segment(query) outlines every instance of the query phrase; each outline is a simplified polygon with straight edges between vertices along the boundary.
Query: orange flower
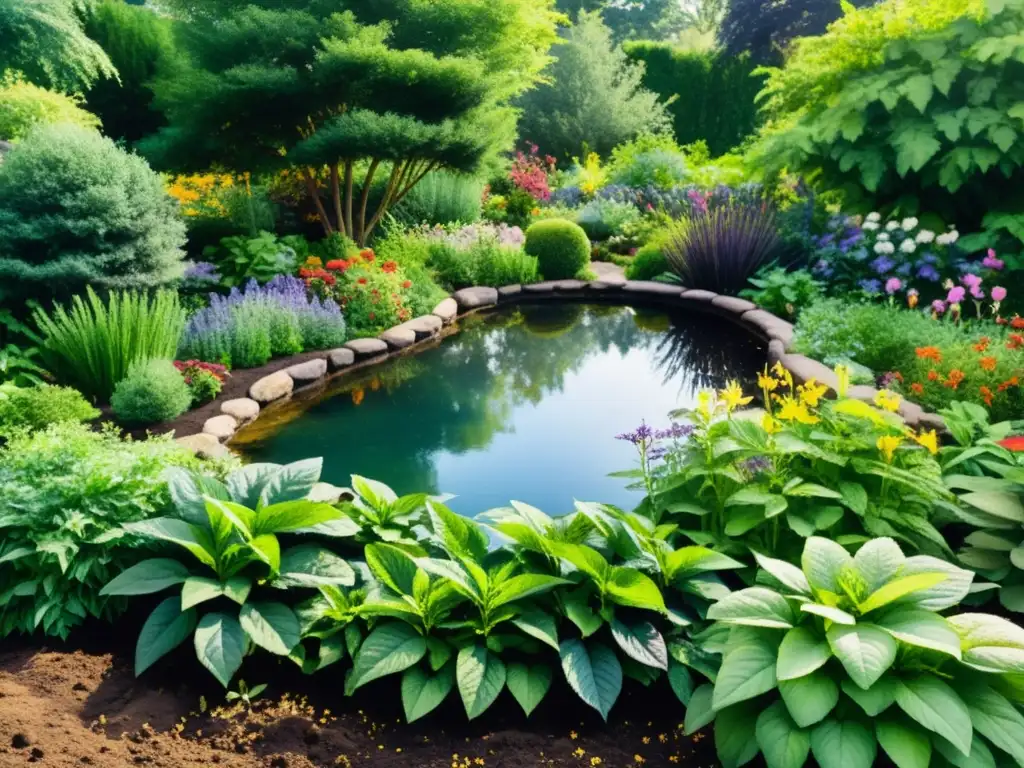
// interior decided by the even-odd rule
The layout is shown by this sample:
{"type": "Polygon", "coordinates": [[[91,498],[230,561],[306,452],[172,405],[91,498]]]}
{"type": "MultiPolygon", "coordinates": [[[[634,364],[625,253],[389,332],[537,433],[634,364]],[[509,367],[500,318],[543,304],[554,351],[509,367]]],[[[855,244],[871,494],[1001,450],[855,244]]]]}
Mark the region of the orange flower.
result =
{"type": "Polygon", "coordinates": [[[1019,385],[1019,376],[1013,376],[1000,384],[996,389],[1000,392],[1006,391],[1009,387],[1015,387],[1019,385]]]}
{"type": "Polygon", "coordinates": [[[1016,315],[1010,321],[1010,326],[1015,329],[1024,329],[1024,319],[1016,315]]]}
{"type": "Polygon", "coordinates": [[[1006,343],[1006,347],[1011,350],[1021,348],[1019,347],[1024,346],[1024,335],[1018,334],[1010,334],[1009,338],[1010,340],[1006,343]]]}
{"type": "Polygon", "coordinates": [[[390,260],[383,263],[381,267],[381,271],[387,273],[393,273],[397,271],[398,267],[397,262],[390,260]]]}
{"type": "Polygon", "coordinates": [[[403,289],[408,289],[412,287],[412,281],[408,280],[405,280],[402,284],[403,289]]]}
{"type": "Polygon", "coordinates": [[[942,359],[941,353],[937,347],[931,346],[922,347],[916,348],[916,354],[921,359],[930,359],[940,363],[942,359]]]}
{"type": "Polygon", "coordinates": [[[367,248],[361,251],[359,255],[367,263],[373,263],[375,259],[375,255],[372,249],[367,248]]]}
{"type": "Polygon", "coordinates": [[[917,382],[913,382],[910,387],[911,391],[916,395],[922,395],[924,391],[923,385],[917,382]]]}
{"type": "Polygon", "coordinates": [[[993,394],[990,389],[986,386],[982,386],[978,389],[986,405],[991,407],[993,400],[993,394]]]}
{"type": "Polygon", "coordinates": [[[982,353],[986,351],[991,343],[991,339],[986,336],[980,339],[973,347],[976,352],[982,353]]]}
{"type": "Polygon", "coordinates": [[[355,406],[359,406],[363,401],[365,396],[365,392],[362,388],[358,388],[352,391],[352,401],[355,406]]]}
{"type": "Polygon", "coordinates": [[[927,375],[929,381],[936,381],[940,379],[940,376],[936,370],[930,369],[927,375]]]}
{"type": "Polygon", "coordinates": [[[943,385],[955,390],[956,390],[965,377],[965,375],[960,369],[953,369],[949,374],[948,380],[943,385]]]}
{"type": "Polygon", "coordinates": [[[986,357],[982,357],[979,361],[979,366],[983,369],[990,372],[995,370],[998,362],[996,358],[992,356],[988,356],[986,357]]]}

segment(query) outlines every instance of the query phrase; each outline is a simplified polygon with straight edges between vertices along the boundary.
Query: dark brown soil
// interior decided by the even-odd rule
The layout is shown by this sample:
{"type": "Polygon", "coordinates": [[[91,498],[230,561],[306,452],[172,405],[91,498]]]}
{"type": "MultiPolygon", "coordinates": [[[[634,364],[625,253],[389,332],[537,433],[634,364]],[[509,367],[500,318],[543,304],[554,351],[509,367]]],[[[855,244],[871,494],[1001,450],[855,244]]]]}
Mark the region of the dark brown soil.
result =
{"type": "Polygon", "coordinates": [[[701,768],[717,765],[711,740],[702,734],[692,738],[682,734],[682,707],[665,686],[649,690],[628,682],[607,726],[559,681],[528,721],[507,692],[479,719],[468,724],[455,692],[437,712],[413,724],[403,722],[396,678],[372,683],[352,698],[342,696],[343,665],[304,678],[290,662],[245,665],[251,683],[269,682],[268,692],[249,709],[224,703],[224,694],[184,647],[138,680],[133,675],[130,647],[106,653],[99,649],[125,644],[139,630],[130,616],[86,638],[85,645],[46,648],[7,641],[0,651],[0,768],[37,764],[57,768],[124,768],[142,766],[161,768],[323,768],[342,766],[381,768],[531,768],[535,767],[628,768],[679,765],[701,768]]]}

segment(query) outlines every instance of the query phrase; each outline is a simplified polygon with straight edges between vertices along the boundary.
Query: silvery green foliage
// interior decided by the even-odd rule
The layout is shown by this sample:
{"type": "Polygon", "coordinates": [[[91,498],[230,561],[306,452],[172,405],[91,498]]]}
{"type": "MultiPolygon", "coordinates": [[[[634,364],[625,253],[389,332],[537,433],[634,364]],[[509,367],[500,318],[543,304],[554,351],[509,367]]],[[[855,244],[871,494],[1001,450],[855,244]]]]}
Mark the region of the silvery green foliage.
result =
{"type": "Polygon", "coordinates": [[[722,663],[714,683],[696,689],[685,719],[689,733],[713,721],[719,758],[725,766],[741,766],[761,753],[770,768],[798,768],[812,757],[823,768],[870,768],[881,748],[897,766],[960,765],[996,765],[994,754],[1006,753],[1018,763],[1024,762],[1024,722],[1012,676],[1024,669],[1024,630],[1004,619],[978,612],[944,616],[976,589],[973,573],[931,556],[905,557],[894,539],[882,538],[866,541],[852,557],[842,545],[814,536],[806,541],[800,568],[759,554],[758,585],[731,594],[710,607],[707,617],[729,632],[722,646],[722,663]]]}

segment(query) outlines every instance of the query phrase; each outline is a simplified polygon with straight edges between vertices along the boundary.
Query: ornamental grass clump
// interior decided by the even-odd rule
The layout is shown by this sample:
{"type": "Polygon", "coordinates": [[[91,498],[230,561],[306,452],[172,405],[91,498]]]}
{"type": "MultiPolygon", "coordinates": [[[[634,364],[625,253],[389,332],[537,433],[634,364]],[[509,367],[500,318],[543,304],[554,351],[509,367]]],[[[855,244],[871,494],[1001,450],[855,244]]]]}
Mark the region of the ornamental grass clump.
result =
{"type": "Polygon", "coordinates": [[[779,236],[774,209],[765,201],[731,200],[724,204],[699,210],[685,219],[672,232],[664,248],[665,257],[671,269],[687,287],[712,291],[724,294],[735,294],[746,287],[750,278],[761,268],[781,255],[782,242],[779,236]]]}
{"type": "Polygon", "coordinates": [[[43,337],[40,351],[45,367],[62,383],[72,385],[89,398],[99,402],[107,402],[117,383],[124,379],[132,363],[153,359],[173,360],[185,323],[185,314],[174,291],[159,291],[151,297],[138,292],[112,292],[105,301],[91,288],[87,286],[85,299],[75,295],[69,308],[57,305],[50,314],[37,307],[33,315],[43,337]]]}
{"type": "Polygon", "coordinates": [[[262,287],[252,279],[242,291],[235,287],[227,297],[211,294],[209,306],[193,315],[187,323],[179,350],[179,357],[224,364],[237,368],[259,367],[274,357],[294,354],[306,350],[325,349],[338,346],[346,339],[346,325],[339,306],[333,301],[311,298],[302,279],[280,275],[262,287]]]}
{"type": "Polygon", "coordinates": [[[436,271],[439,281],[453,289],[476,285],[496,287],[535,282],[537,278],[537,259],[523,252],[525,237],[521,228],[502,224],[476,224],[449,231],[438,227],[426,232],[425,237],[429,245],[429,266],[436,271]]]}
{"type": "Polygon", "coordinates": [[[801,767],[812,756],[821,768],[871,768],[881,751],[898,766],[926,766],[948,761],[952,765],[996,765],[994,754],[1009,753],[1018,764],[1024,761],[1024,720],[1017,709],[1022,698],[1011,683],[1024,658],[1024,630],[1003,618],[980,613],[943,614],[956,609],[972,590],[973,573],[938,558],[920,555],[906,557],[893,538],[875,538],[861,545],[853,555],[832,540],[811,536],[804,547],[800,567],[757,553],[757,585],[727,595],[710,607],[707,615],[718,634],[723,659],[716,678],[693,692],[686,715],[686,731],[691,734],[713,722],[717,752],[724,765],[741,766],[761,753],[769,766],[801,767]]]}

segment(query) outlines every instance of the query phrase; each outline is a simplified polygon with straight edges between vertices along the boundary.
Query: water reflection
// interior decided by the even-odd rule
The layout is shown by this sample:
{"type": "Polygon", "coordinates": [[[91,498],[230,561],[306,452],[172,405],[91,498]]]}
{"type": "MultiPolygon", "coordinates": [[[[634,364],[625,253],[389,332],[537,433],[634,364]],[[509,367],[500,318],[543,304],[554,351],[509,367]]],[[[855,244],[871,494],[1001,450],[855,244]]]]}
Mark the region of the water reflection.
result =
{"type": "Polygon", "coordinates": [[[642,421],[662,425],[669,410],[691,405],[699,388],[722,386],[729,377],[751,382],[766,356],[762,345],[728,322],[710,315],[671,315],[659,311],[606,305],[538,304],[465,318],[462,332],[417,355],[386,363],[356,377],[342,379],[333,389],[273,409],[238,436],[234,445],[252,460],[283,462],[323,454],[327,481],[346,486],[352,473],[371,476],[391,485],[401,494],[417,490],[457,493],[452,507],[470,515],[516,498],[555,513],[570,510],[573,498],[593,499],[629,506],[636,498],[606,473],[632,465],[632,448],[611,438],[642,421]]]}

